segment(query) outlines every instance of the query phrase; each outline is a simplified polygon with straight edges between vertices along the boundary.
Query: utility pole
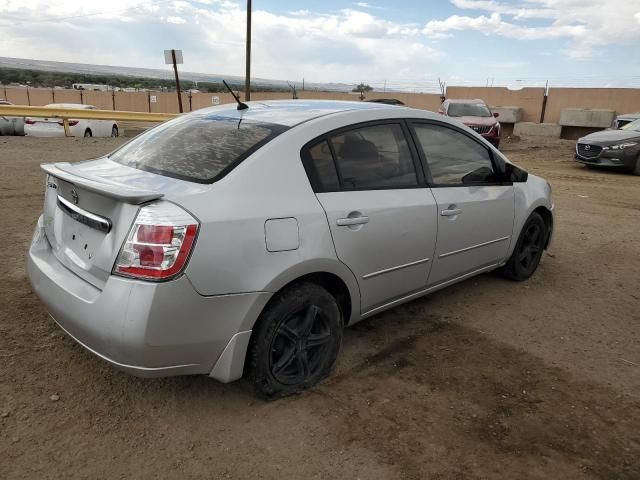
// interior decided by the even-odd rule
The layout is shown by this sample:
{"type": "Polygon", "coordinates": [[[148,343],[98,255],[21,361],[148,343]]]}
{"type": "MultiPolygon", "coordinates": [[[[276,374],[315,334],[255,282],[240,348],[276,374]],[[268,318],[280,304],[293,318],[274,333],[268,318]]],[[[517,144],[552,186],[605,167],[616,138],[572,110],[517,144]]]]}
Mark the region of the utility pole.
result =
{"type": "Polygon", "coordinates": [[[247,0],[247,22],[246,45],[246,62],[245,85],[245,101],[250,101],[250,78],[251,44],[251,18],[252,4],[251,0],[247,0]]]}
{"type": "Polygon", "coordinates": [[[178,72],[177,67],[176,57],[176,53],[174,49],[172,49],[171,52],[172,58],[175,77],[177,93],[178,98],[179,112],[183,114],[183,108],[181,95],[181,91],[178,72]]]}
{"type": "Polygon", "coordinates": [[[549,90],[549,83],[547,79],[544,89],[541,111],[540,122],[538,123],[544,123],[547,103],[549,90]]]}

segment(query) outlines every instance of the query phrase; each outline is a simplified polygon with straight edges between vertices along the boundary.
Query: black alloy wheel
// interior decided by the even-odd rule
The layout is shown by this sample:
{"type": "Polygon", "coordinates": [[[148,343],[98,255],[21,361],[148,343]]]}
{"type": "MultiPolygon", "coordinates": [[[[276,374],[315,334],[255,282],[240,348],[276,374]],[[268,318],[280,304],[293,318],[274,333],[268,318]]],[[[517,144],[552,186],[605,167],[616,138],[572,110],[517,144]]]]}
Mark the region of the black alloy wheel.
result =
{"type": "Polygon", "coordinates": [[[332,347],[331,343],[332,337],[330,325],[325,312],[315,305],[309,305],[292,314],[281,323],[272,342],[270,357],[270,369],[272,374],[277,381],[285,385],[291,385],[306,383],[317,375],[332,347]]]}
{"type": "Polygon", "coordinates": [[[523,237],[522,241],[519,245],[517,260],[524,272],[529,272],[533,273],[533,269],[537,266],[538,261],[544,246],[543,226],[533,221],[532,223],[528,224],[523,233],[523,237]]]}
{"type": "Polygon", "coordinates": [[[263,399],[273,399],[297,393],[315,385],[329,375],[336,361],[342,343],[343,316],[336,300],[325,288],[313,283],[301,283],[287,288],[272,299],[260,316],[253,330],[246,365],[246,376],[251,383],[256,394],[263,399]]]}
{"type": "Polygon", "coordinates": [[[533,212],[526,222],[522,229],[513,253],[505,265],[499,270],[502,275],[512,280],[519,281],[523,281],[529,278],[536,270],[540,262],[545,246],[548,235],[547,227],[543,219],[540,214],[533,212]]]}

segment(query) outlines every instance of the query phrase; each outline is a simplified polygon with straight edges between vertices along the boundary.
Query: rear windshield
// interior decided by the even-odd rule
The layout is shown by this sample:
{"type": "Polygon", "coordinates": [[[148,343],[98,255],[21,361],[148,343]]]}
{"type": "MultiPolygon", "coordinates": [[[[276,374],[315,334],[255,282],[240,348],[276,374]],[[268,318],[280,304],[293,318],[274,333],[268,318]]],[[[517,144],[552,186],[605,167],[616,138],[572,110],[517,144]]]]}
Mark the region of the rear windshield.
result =
{"type": "Polygon", "coordinates": [[[488,108],[484,105],[480,104],[473,104],[451,103],[448,109],[448,115],[452,117],[470,116],[481,117],[490,117],[491,113],[488,108]]]}
{"type": "Polygon", "coordinates": [[[109,158],[124,165],[166,176],[199,183],[211,183],[225,175],[244,159],[288,128],[283,125],[255,122],[219,116],[186,116],[167,122],[142,134],[112,153],[109,158]]]}

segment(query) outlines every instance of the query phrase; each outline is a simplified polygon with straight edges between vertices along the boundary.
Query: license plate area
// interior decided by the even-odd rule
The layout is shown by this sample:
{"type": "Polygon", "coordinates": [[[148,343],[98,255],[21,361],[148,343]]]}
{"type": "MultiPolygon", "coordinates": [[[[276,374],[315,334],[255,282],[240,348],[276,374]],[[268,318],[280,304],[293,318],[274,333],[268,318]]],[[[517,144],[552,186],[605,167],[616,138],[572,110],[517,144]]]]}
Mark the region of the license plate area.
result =
{"type": "Polygon", "coordinates": [[[81,223],[67,215],[61,214],[60,237],[60,243],[64,250],[65,255],[75,263],[85,269],[89,269],[96,252],[100,247],[105,237],[105,233],[97,230],[81,223]]]}

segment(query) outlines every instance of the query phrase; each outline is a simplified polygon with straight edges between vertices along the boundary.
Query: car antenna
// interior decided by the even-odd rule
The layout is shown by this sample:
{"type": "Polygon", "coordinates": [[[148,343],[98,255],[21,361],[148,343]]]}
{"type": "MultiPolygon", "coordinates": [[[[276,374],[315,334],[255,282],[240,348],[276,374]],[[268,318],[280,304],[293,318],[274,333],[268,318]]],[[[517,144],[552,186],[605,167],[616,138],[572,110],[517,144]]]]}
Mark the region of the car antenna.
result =
{"type": "Polygon", "coordinates": [[[234,98],[238,105],[236,110],[242,110],[247,109],[250,107],[249,106],[241,101],[226,82],[225,80],[221,80],[226,88],[227,88],[234,98]]]}

